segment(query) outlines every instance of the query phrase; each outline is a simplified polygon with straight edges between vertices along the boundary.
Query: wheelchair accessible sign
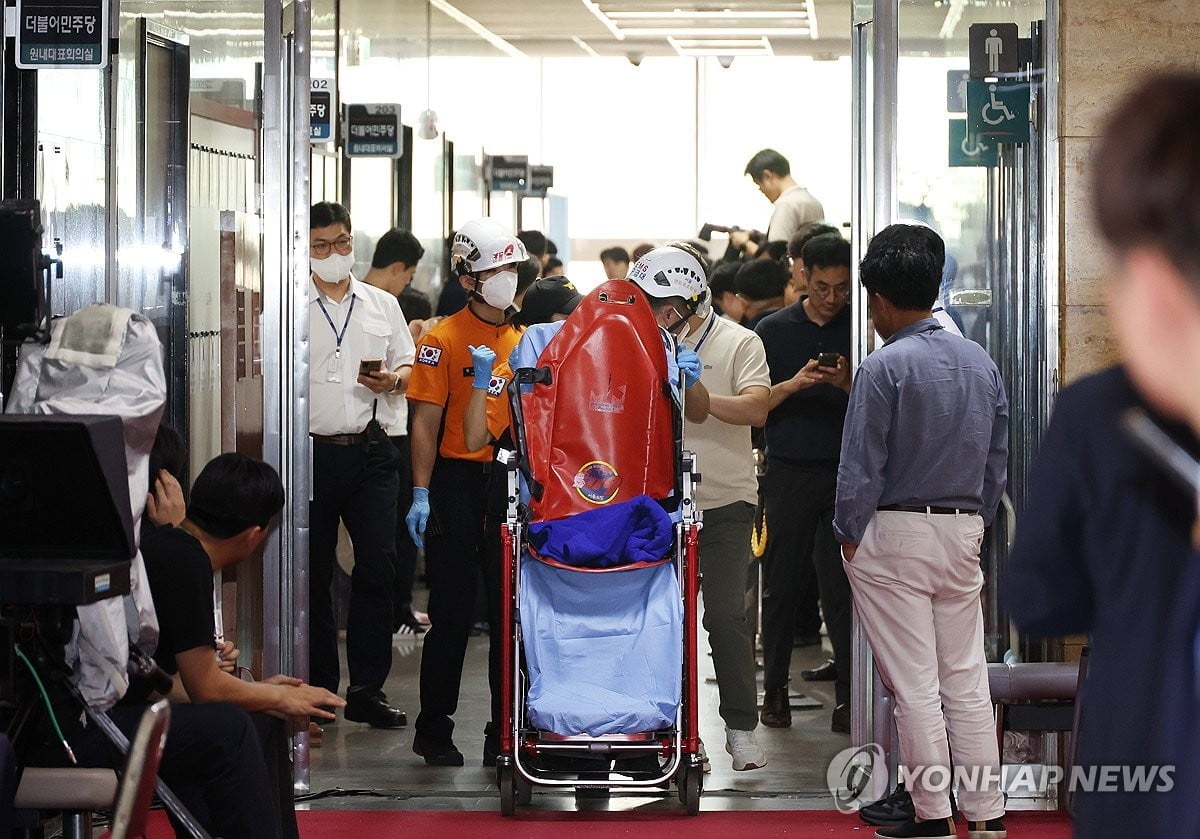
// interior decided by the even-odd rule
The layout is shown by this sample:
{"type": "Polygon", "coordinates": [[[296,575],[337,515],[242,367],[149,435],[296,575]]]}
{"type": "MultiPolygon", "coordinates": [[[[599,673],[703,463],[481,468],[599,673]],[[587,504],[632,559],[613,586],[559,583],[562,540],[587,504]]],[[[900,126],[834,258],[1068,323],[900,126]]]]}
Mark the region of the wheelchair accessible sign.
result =
{"type": "Polygon", "coordinates": [[[983,140],[968,133],[966,119],[949,119],[949,167],[993,167],[998,165],[998,150],[996,140],[983,140]]]}
{"type": "Polygon", "coordinates": [[[1030,138],[1030,85],[1026,82],[982,81],[970,80],[967,84],[967,133],[978,139],[1009,143],[1028,143],[1030,138]]]}

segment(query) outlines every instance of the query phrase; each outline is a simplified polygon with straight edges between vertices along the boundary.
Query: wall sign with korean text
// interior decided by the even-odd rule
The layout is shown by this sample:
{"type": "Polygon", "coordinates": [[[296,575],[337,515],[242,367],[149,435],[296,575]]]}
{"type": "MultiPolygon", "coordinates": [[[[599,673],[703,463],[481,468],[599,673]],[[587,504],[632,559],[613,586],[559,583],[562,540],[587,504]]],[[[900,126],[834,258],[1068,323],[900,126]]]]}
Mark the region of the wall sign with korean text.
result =
{"type": "Polygon", "coordinates": [[[109,0],[16,0],[16,66],[23,69],[103,68],[109,63],[109,41],[108,34],[109,0]]]}
{"type": "Polygon", "coordinates": [[[400,124],[400,104],[352,104],[347,106],[343,138],[344,152],[349,157],[400,157],[402,153],[402,134],[400,124]]]}

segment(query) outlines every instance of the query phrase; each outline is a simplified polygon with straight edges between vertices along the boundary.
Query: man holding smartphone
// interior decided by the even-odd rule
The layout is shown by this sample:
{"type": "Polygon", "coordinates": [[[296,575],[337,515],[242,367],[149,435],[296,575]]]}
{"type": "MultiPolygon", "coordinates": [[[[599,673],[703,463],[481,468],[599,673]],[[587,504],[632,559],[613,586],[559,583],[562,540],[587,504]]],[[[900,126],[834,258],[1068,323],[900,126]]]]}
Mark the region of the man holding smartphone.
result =
{"type": "Polygon", "coordinates": [[[788,684],[797,608],[817,585],[833,652],[833,661],[803,674],[807,679],[836,681],[836,703],[831,722],[833,732],[849,732],[851,596],[833,535],[832,524],[841,438],[850,387],[850,243],[836,232],[813,237],[803,248],[809,295],[764,319],[756,329],[765,347],[772,382],[766,426],[766,471],[761,482],[768,538],[763,558],[764,589],[763,602],[764,686],[763,725],[788,728],[791,724],[788,684]]]}
{"type": "Polygon", "coordinates": [[[400,728],[408,722],[404,713],[387,705],[382,689],[392,663],[393,587],[398,483],[398,455],[387,434],[404,432],[404,392],[414,358],[414,344],[395,296],[355,279],[350,213],[340,205],[323,201],[310,208],[310,250],[312,269],[309,374],[313,493],[310,509],[310,681],[336,694],[340,670],[331,592],[339,521],[344,522],[354,545],[355,564],[352,576],[346,641],[349,675],[345,718],[380,728],[400,728]]]}

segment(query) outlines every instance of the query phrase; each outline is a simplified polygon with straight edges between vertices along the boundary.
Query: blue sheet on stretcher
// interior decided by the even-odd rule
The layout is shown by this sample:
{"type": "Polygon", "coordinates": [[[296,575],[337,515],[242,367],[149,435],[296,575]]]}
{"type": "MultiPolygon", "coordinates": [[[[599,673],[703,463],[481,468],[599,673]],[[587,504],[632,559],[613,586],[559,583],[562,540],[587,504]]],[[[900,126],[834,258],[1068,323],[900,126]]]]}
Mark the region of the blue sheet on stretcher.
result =
{"type": "Polygon", "coordinates": [[[578,572],[549,566],[523,554],[520,610],[529,678],[527,706],[530,719],[536,727],[562,735],[630,734],[673,727],[681,697],[682,667],[682,605],[676,571],[671,563],[605,573],[578,572]]]}

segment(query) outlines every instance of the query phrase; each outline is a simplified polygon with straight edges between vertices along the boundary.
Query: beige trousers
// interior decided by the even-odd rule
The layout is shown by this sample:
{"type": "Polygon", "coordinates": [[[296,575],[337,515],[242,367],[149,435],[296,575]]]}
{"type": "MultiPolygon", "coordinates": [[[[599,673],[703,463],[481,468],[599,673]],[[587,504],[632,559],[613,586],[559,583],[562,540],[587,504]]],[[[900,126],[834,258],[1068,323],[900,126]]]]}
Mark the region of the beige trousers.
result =
{"type": "Polygon", "coordinates": [[[999,758],[984,652],[979,553],[984,527],[980,515],[878,511],[869,524],[852,560],[844,563],[854,602],[884,683],[894,694],[901,764],[910,770],[910,790],[919,819],[945,818],[952,814],[948,795],[952,771],[975,781],[960,784],[957,803],[968,820],[987,820],[1004,815],[999,779],[999,758]],[[955,769],[949,768],[952,749],[955,769]]]}

